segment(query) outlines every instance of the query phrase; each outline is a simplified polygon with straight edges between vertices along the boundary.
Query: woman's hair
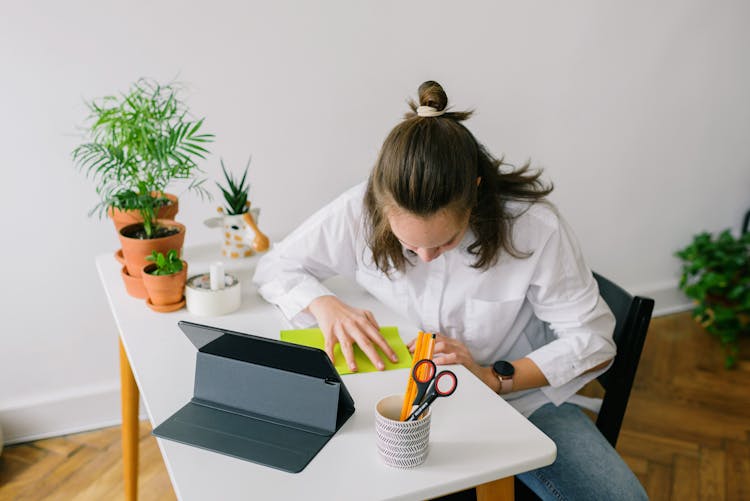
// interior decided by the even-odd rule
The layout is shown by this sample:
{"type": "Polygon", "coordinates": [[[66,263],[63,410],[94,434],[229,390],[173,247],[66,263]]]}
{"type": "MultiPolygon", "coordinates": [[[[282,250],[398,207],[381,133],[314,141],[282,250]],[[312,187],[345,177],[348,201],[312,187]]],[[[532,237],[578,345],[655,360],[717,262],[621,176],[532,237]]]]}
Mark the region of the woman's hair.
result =
{"type": "Polygon", "coordinates": [[[418,86],[419,103],[408,102],[412,111],[406,114],[404,120],[392,129],[385,140],[369,178],[364,201],[368,243],[378,268],[388,274],[393,268],[404,271],[406,263],[401,243],[391,231],[385,210],[402,210],[420,217],[431,216],[445,208],[458,217],[470,210],[469,225],[476,239],[467,249],[477,258],[472,267],[486,269],[495,264],[502,249],[518,258],[529,256],[515,249],[511,237],[512,224],[519,213],[510,213],[507,207],[509,201],[536,201],[548,195],[553,189],[540,181],[541,170],[531,171],[528,163],[518,169],[493,157],[461,122],[469,118],[473,111],[447,111],[448,97],[438,82],[428,81],[418,86]],[[434,108],[425,115],[444,114],[437,116],[419,116],[418,106],[434,108]],[[510,170],[503,172],[502,166],[511,166],[510,170]]]}

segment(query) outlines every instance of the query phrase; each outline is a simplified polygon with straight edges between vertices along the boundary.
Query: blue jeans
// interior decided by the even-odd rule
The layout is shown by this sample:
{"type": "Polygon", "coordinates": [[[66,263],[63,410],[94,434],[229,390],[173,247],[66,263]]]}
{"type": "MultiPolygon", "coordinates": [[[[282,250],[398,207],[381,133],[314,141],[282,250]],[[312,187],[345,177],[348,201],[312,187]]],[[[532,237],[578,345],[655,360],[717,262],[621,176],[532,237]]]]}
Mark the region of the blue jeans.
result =
{"type": "Polygon", "coordinates": [[[543,500],[568,500],[575,501],[596,500],[648,500],[647,495],[637,478],[614,449],[598,430],[590,418],[576,405],[567,403],[557,407],[550,403],[543,406],[532,414],[529,420],[554,441],[557,447],[557,460],[549,466],[518,475],[517,478],[526,485],[543,500]]]}

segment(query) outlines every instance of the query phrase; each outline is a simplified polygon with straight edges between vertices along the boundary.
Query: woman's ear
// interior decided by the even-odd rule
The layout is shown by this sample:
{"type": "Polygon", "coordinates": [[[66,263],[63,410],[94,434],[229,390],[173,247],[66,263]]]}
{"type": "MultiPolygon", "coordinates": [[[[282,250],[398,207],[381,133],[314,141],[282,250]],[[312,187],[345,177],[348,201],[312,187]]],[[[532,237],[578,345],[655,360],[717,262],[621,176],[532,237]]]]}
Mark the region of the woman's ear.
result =
{"type": "Polygon", "coordinates": [[[476,183],[478,187],[481,184],[482,178],[480,175],[477,179],[476,183]]]}

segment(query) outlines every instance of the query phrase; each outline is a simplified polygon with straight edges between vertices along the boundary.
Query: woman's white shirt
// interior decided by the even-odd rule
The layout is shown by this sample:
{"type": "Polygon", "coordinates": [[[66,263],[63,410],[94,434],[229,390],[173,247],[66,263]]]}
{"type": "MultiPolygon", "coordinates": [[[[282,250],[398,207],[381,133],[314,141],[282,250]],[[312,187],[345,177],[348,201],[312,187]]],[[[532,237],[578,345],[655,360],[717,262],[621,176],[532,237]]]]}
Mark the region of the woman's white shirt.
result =
{"type": "Polygon", "coordinates": [[[584,261],[573,232],[550,203],[516,204],[509,208],[521,212],[514,222],[512,236],[515,248],[530,255],[520,259],[503,252],[496,265],[486,270],[471,268],[476,258],[466,250],[476,237],[469,230],[459,246],[426,263],[405,251],[405,255],[413,265],[388,277],[377,269],[366,241],[363,217],[363,199],[365,187],[363,183],[349,190],[313,215],[260,260],[253,280],[266,300],[277,305],[294,326],[305,327],[315,324],[315,319],[305,309],[318,296],[333,294],[320,282],[334,275],[349,276],[387,306],[415,322],[424,331],[439,333],[463,341],[479,364],[487,366],[498,360],[512,360],[527,357],[534,361],[549,381],[551,386],[503,395],[515,408],[527,416],[546,403],[585,402],[574,393],[605,370],[583,373],[615,356],[615,345],[613,341],[614,317],[600,296],[596,282],[584,261]]]}

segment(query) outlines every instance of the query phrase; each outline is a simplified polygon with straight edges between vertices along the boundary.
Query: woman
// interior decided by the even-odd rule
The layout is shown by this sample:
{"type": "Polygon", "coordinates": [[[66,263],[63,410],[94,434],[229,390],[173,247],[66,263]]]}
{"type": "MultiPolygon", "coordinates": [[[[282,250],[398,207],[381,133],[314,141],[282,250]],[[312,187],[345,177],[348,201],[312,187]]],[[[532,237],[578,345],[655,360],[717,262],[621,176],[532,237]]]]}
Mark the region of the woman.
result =
{"type": "Polygon", "coordinates": [[[503,163],[493,158],[462,123],[472,113],[447,111],[447,97],[439,83],[428,81],[419,86],[419,105],[410,101],[411,113],[389,133],[367,183],[352,188],[310,218],[261,260],[254,278],[264,299],[277,305],[292,322],[300,327],[318,323],[324,334],[326,351],[331,358],[337,342],[351,370],[356,370],[352,347],[356,343],[380,370],[384,367],[377,349],[395,361],[395,355],[378,331],[378,323],[371,313],[342,302],[319,282],[335,274],[351,277],[390,308],[413,320],[425,331],[438,333],[434,359],[437,364],[461,363],[556,441],[559,456],[553,465],[518,476],[543,499],[646,499],[645,493],[630,470],[575,403],[577,390],[607,369],[614,356],[613,317],[583,259],[571,229],[545,197],[550,191],[528,167],[508,171],[503,163]]]}

